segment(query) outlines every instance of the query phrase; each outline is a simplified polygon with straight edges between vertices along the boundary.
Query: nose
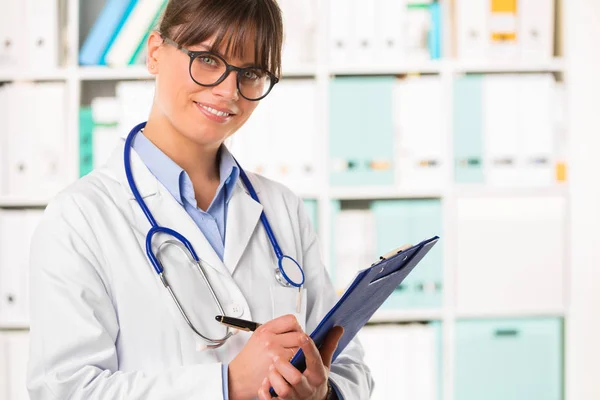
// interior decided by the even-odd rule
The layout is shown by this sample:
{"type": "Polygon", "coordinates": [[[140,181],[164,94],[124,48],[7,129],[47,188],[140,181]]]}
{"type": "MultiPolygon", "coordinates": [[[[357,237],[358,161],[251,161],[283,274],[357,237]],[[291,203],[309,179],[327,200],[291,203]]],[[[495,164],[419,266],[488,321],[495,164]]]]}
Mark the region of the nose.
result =
{"type": "Polygon", "coordinates": [[[227,100],[239,100],[239,95],[237,85],[237,71],[231,71],[225,79],[218,85],[213,87],[213,93],[217,96],[221,97],[227,100]]]}

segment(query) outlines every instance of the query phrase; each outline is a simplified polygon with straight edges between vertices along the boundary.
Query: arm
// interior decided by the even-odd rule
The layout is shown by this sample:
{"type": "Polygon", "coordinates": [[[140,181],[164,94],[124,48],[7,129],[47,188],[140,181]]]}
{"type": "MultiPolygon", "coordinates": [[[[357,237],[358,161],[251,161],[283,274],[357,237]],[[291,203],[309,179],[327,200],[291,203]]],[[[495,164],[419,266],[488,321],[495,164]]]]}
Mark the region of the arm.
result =
{"type": "Polygon", "coordinates": [[[118,371],[119,363],[115,342],[119,333],[119,324],[110,293],[110,287],[106,286],[99,267],[102,263],[102,255],[92,250],[98,246],[82,236],[91,229],[75,201],[63,198],[58,204],[47,208],[45,215],[33,238],[31,248],[31,351],[28,375],[28,387],[32,399],[162,399],[223,398],[222,373],[222,364],[209,364],[170,368],[160,372],[151,374],[140,371],[126,372],[118,371]]]}

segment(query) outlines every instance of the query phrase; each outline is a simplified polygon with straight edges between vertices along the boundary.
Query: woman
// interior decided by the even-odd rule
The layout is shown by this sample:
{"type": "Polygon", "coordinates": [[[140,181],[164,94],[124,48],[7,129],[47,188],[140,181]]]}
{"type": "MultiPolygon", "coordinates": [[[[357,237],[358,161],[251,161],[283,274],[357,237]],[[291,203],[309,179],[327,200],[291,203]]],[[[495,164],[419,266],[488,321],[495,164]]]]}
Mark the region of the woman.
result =
{"type": "Polygon", "coordinates": [[[133,129],[125,143],[120,144],[106,165],[76,182],[50,203],[33,240],[31,252],[31,347],[28,386],[32,399],[228,399],[270,398],[270,386],[284,399],[367,398],[373,385],[358,342],[352,342],[330,366],[330,360],[342,332],[333,329],[320,351],[304,332],[311,332],[336,299],[319,254],[316,237],[300,199],[283,186],[254,174],[245,174],[222,143],[247,121],[258,103],[273,88],[280,72],[282,29],[280,10],[274,0],[169,0],[159,30],[149,36],[147,66],[156,79],[155,99],[147,122],[133,129]],[[223,314],[264,323],[253,333],[226,330],[214,317],[223,314]],[[306,355],[307,368],[303,375],[287,361],[301,347],[306,355]],[[302,270],[288,260],[283,275],[278,272],[278,249],[297,261],[302,270]],[[194,264],[194,251],[203,262],[194,264]],[[263,211],[270,225],[260,219],[263,211]]]}

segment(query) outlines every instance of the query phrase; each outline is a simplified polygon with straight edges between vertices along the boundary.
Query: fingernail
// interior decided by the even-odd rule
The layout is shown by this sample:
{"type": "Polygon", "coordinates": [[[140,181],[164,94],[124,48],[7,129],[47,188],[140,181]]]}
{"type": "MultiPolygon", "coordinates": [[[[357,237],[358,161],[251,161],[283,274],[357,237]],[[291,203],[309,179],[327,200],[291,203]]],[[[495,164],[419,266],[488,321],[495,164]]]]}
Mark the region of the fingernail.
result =
{"type": "Polygon", "coordinates": [[[280,359],[280,357],[279,356],[275,356],[273,360],[275,363],[279,361],[280,359]]]}
{"type": "Polygon", "coordinates": [[[262,385],[265,385],[267,382],[267,378],[265,377],[262,383],[262,385]]]}
{"type": "Polygon", "coordinates": [[[274,365],[272,364],[269,366],[269,370],[272,371],[275,369],[274,365]]]}
{"type": "Polygon", "coordinates": [[[303,344],[305,344],[309,342],[310,338],[308,335],[305,335],[303,340],[303,344]]]}

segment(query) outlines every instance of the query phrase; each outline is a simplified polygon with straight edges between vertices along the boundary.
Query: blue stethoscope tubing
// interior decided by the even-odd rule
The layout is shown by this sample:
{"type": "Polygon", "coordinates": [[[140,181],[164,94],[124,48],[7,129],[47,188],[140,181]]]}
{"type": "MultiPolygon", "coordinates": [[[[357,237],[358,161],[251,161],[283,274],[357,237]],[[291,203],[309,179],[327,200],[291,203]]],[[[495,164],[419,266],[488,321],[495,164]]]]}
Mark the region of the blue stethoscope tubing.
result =
{"type": "MultiPolygon", "coordinates": [[[[156,272],[162,277],[164,270],[153,251],[152,250],[152,239],[155,234],[160,233],[171,235],[183,243],[194,259],[198,264],[200,260],[191,243],[182,235],[176,231],[169,228],[160,226],[156,221],[139,192],[135,183],[131,167],[131,149],[133,140],[136,134],[146,126],[146,122],[142,122],[134,127],[128,135],[125,142],[124,159],[124,166],[127,179],[133,195],[149,222],[151,227],[146,236],[146,253],[156,272]]],[[[305,279],[304,271],[297,261],[290,256],[284,255],[276,239],[268,219],[263,211],[261,214],[260,219],[268,237],[278,261],[278,273],[282,276],[284,280],[281,279],[276,275],[277,280],[284,286],[292,286],[300,289],[304,283],[305,279]],[[288,275],[283,267],[285,260],[293,262],[297,267],[300,273],[300,281],[295,281],[288,275]]],[[[246,187],[254,201],[260,204],[257,194],[246,174],[239,164],[236,159],[242,181],[246,187]]]]}

